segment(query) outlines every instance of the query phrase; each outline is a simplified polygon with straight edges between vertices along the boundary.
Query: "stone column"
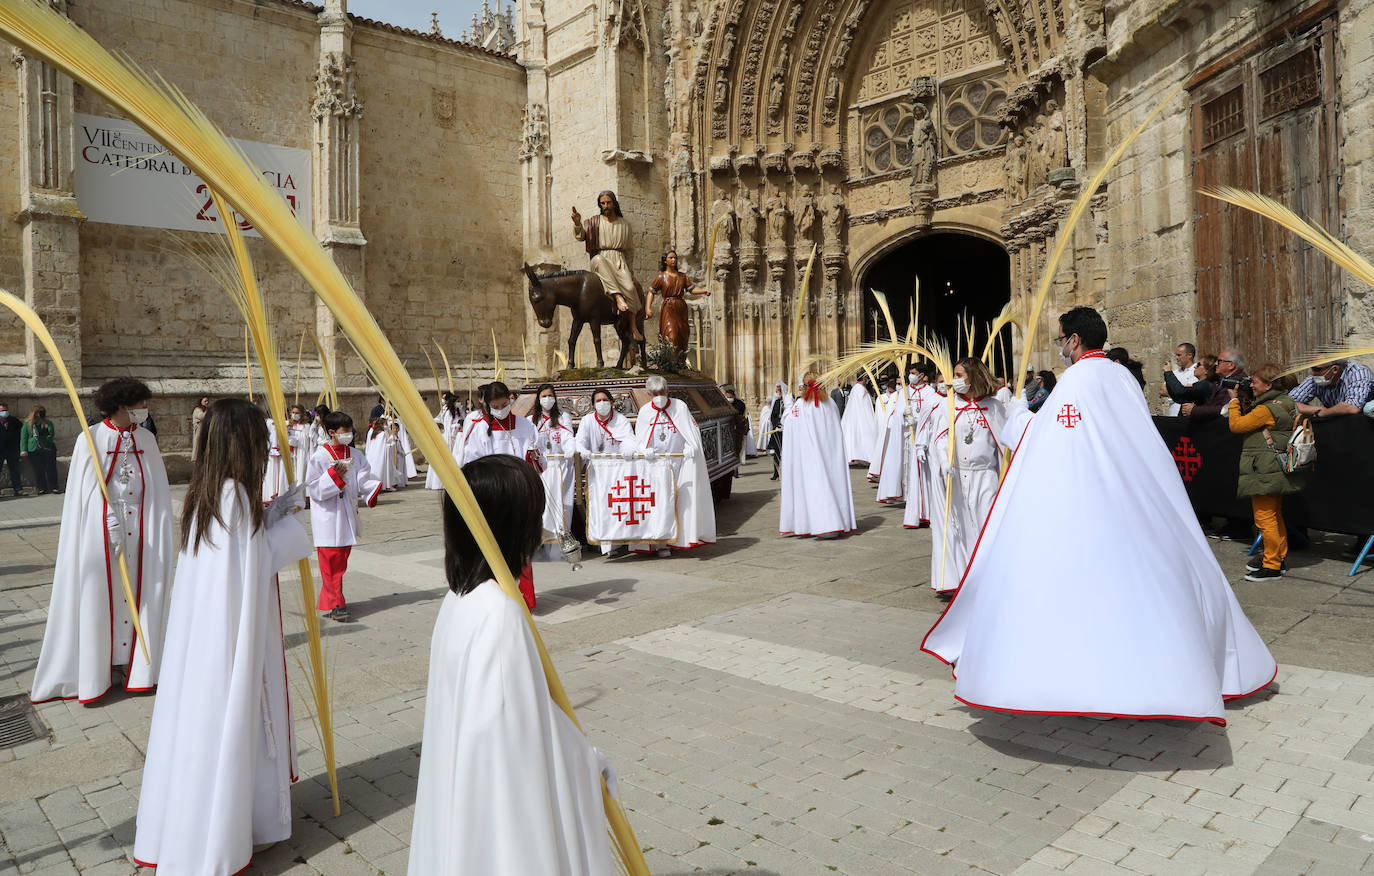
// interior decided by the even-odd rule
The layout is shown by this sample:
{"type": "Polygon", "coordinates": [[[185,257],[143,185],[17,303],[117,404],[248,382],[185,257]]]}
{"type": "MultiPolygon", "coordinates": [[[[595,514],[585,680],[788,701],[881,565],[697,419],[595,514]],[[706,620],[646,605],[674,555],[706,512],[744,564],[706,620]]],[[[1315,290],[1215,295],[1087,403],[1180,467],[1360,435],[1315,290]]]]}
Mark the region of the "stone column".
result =
{"type": "MultiPolygon", "coordinates": [[[[16,49],[12,53],[18,76],[20,158],[20,208],[17,218],[23,226],[22,251],[25,301],[34,309],[50,331],[76,385],[82,385],[82,367],[79,224],[84,218],[77,206],[73,186],[73,83],[55,68],[16,49]]],[[[62,385],[48,354],[31,332],[26,332],[25,359],[36,390],[57,390],[62,385]]],[[[66,0],[51,0],[53,7],[65,14],[66,0]]]]}
{"type": "MultiPolygon", "coordinates": [[[[314,232],[362,300],[366,301],[364,249],[366,244],[360,225],[359,121],[364,105],[357,99],[355,65],[350,53],[352,26],[347,17],[347,0],[327,0],[319,16],[320,32],[318,67],[311,110],[316,124],[313,150],[314,232]]],[[[367,381],[362,364],[353,357],[330,309],[316,300],[316,329],[340,387],[365,385],[367,381]]]]}
{"type": "MultiPolygon", "coordinates": [[[[524,215],[524,260],[538,272],[552,272],[560,267],[553,243],[552,178],[547,61],[547,28],[543,0],[529,0],[521,6],[520,59],[525,68],[527,104],[524,115],[521,146],[518,153],[524,181],[522,192],[524,215]]],[[[526,314],[526,330],[532,338],[539,371],[552,374],[555,366],[554,350],[562,347],[560,327],[567,324],[557,313],[550,329],[541,328],[527,309],[526,314]]]]}

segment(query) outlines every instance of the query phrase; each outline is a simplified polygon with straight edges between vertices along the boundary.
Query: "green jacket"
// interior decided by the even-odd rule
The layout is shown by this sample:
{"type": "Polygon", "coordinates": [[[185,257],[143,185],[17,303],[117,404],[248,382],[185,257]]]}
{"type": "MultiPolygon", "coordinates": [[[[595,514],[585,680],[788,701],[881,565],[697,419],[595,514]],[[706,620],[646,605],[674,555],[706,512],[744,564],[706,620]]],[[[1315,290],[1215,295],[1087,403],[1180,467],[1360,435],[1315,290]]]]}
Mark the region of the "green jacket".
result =
{"type": "Polygon", "coordinates": [[[56,452],[55,431],[52,423],[49,421],[32,428],[27,421],[22,425],[20,440],[20,451],[28,453],[39,451],[56,452]]]}
{"type": "Polygon", "coordinates": [[[1275,452],[1286,450],[1291,437],[1295,419],[1296,404],[1287,393],[1271,389],[1255,399],[1256,406],[1264,405],[1274,417],[1276,424],[1268,429],[1274,445],[1272,451],[1266,441],[1263,428],[1249,432],[1244,436],[1239,466],[1237,497],[1281,495],[1297,492],[1305,486],[1305,476],[1301,474],[1288,474],[1283,471],[1275,452]]]}

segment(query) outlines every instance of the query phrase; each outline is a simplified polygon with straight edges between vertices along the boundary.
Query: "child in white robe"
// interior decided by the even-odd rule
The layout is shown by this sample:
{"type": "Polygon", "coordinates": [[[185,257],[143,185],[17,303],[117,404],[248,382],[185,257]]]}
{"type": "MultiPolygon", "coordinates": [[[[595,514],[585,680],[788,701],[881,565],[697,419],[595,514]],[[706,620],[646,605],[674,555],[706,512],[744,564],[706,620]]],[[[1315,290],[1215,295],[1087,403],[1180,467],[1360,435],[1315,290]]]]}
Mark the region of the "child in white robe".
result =
{"type": "MultiPolygon", "coordinates": [[[[604,758],[551,699],[539,655],[521,606],[501,591],[464,520],[446,495],[443,506],[448,586],[432,636],[422,748],[407,872],[435,876],[491,874],[560,874],[564,876],[601,876],[614,872],[601,791],[603,775],[614,794],[614,775],[604,758]]],[[[511,570],[526,565],[540,542],[544,497],[539,476],[529,465],[506,454],[487,455],[464,466],[463,472],[511,570]]]]}
{"type": "Polygon", "coordinates": [[[929,510],[932,537],[931,588],[945,594],[959,588],[983,524],[992,507],[1000,478],[1001,447],[999,440],[1006,417],[1005,408],[992,396],[996,388],[991,374],[981,360],[966,357],[955,365],[950,391],[954,398],[954,418],[951,426],[947,402],[940,398],[925,426],[924,442],[929,446],[929,461],[936,504],[929,510]],[[949,492],[948,521],[945,516],[947,484],[949,492]],[[952,466],[950,460],[951,441],[955,450],[952,466]]]}
{"type": "Polygon", "coordinates": [[[124,690],[139,693],[156,688],[167,607],[173,576],[174,543],[169,482],[155,437],[139,424],[146,421],[151,390],[139,380],[120,377],[99,387],[93,400],[105,419],[91,429],[112,505],[103,501],[85,437],[79,435],[72,450],[48,614],[30,696],[34,704],[52,699],[76,699],[86,704],[102,698],[112,686],[112,667],[124,666],[124,690]],[[149,658],[145,660],[134,630],[117,561],[121,553],[125,559],[149,658]]]}
{"type": "Polygon", "coordinates": [[[286,491],[264,509],[259,493],[268,461],[268,433],[257,407],[241,399],[222,399],[210,405],[203,423],[204,439],[186,496],[182,518],[182,543],[169,615],[163,670],[153,713],[140,794],[134,849],[135,861],[165,876],[227,876],[248,867],[255,845],[282,841],[291,835],[290,783],[296,779],[277,570],[310,554],[309,535],[294,514],[302,498],[299,486],[286,491]]]}
{"type": "Polygon", "coordinates": [[[352,418],[342,411],[332,411],[322,421],[330,441],[320,447],[310,459],[304,481],[310,504],[312,534],[317,551],[321,580],[317,609],[336,622],[350,620],[342,590],[342,578],[347,569],[348,557],[359,533],[357,503],[362,498],[369,508],[375,507],[382,484],[370,469],[366,456],[350,447],[354,437],[352,418]]]}
{"type": "Polygon", "coordinates": [[[383,492],[392,492],[404,485],[403,476],[397,465],[396,438],[390,422],[385,417],[376,419],[371,425],[365,444],[365,454],[373,473],[381,483],[383,492]]]}
{"type": "Polygon", "coordinates": [[[570,415],[559,408],[556,391],[551,384],[542,384],[537,391],[538,404],[531,416],[531,422],[536,426],[537,447],[546,465],[542,477],[548,499],[543,521],[546,550],[551,550],[555,559],[561,557],[561,533],[571,531],[576,470],[574,463],[575,438],[570,415]]]}

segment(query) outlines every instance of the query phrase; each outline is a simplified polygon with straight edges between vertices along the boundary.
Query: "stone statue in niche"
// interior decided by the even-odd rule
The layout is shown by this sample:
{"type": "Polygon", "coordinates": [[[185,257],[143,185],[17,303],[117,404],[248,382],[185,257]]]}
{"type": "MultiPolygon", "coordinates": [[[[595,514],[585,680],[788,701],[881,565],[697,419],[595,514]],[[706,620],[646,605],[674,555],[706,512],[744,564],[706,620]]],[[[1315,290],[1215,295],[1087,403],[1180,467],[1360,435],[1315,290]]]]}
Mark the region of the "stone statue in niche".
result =
{"type": "Polygon", "coordinates": [[[737,40],[737,32],[735,26],[732,24],[727,27],[721,42],[720,51],[718,57],[718,66],[724,68],[730,65],[737,40]]]}
{"type": "Polygon", "coordinates": [[[762,215],[757,205],[751,197],[747,189],[743,189],[741,193],[736,212],[738,216],[741,248],[757,245],[758,225],[762,215]]]}
{"type": "Polygon", "coordinates": [[[816,222],[817,205],[815,195],[809,186],[804,186],[798,194],[794,211],[796,218],[796,230],[798,242],[812,240],[816,222]]]}
{"type": "Polygon", "coordinates": [[[734,207],[728,199],[722,197],[714,201],[711,207],[711,226],[714,230],[719,222],[719,227],[715,232],[716,245],[714,255],[708,252],[708,260],[713,258],[716,264],[729,263],[733,256],[731,237],[735,229],[736,220],[734,207]]]}
{"type": "Polygon", "coordinates": [[[768,112],[771,119],[776,120],[780,118],[784,96],[785,86],[784,74],[781,69],[775,71],[770,81],[768,112]]]}
{"type": "Polygon", "coordinates": [[[686,135],[674,135],[676,146],[670,163],[670,182],[672,193],[672,224],[675,244],[686,256],[696,253],[696,231],[694,219],[696,212],[696,181],[693,173],[692,162],[686,135]]]}
{"type": "Polygon", "coordinates": [[[837,72],[832,71],[826,81],[824,104],[827,109],[832,111],[837,109],[840,99],[841,83],[840,78],[837,72]]]}
{"type": "Polygon", "coordinates": [[[716,77],[714,89],[714,108],[718,111],[723,111],[727,105],[729,90],[729,80],[727,72],[722,68],[716,77]]]}
{"type": "Polygon", "coordinates": [[[790,222],[790,211],[786,201],[781,192],[775,190],[766,203],[767,222],[769,241],[773,246],[785,246],[787,231],[790,222]]]}
{"type": "Polygon", "coordinates": [[[1011,204],[1022,202],[1026,193],[1026,147],[1024,135],[1017,133],[1012,137],[1007,146],[1004,161],[1004,173],[1005,179],[1004,188],[1006,199],[1011,204]]]}
{"type": "Polygon", "coordinates": [[[1047,172],[1067,166],[1067,144],[1063,111],[1059,107],[1056,100],[1051,99],[1046,102],[1043,118],[1043,134],[1046,144],[1045,154],[1047,172]]]}
{"type": "Polygon", "coordinates": [[[845,222],[846,210],[845,202],[838,185],[832,185],[830,192],[821,199],[822,222],[826,248],[838,251],[843,251],[842,236],[845,222]]]}
{"type": "Polygon", "coordinates": [[[935,181],[935,169],[937,157],[937,147],[935,126],[929,115],[929,111],[923,103],[917,102],[913,106],[914,126],[910,141],[912,149],[912,181],[913,191],[918,187],[932,186],[935,181]]]}

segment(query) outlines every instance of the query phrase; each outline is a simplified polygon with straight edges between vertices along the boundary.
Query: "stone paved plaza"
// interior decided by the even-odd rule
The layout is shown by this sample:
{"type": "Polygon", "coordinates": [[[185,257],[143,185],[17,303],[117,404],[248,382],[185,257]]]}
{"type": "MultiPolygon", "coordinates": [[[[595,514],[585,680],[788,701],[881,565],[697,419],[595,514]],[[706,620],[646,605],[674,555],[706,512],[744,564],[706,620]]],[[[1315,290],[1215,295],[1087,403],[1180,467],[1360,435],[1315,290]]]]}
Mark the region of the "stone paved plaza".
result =
{"type": "MultiPolygon", "coordinates": [[[[671,558],[591,558],[577,572],[562,564],[536,565],[540,627],[587,733],[614,763],[631,820],[655,874],[1119,873],[1374,873],[1374,585],[1338,558],[1349,539],[1330,539],[1292,557],[1289,577],[1268,585],[1242,582],[1244,545],[1211,541],[1243,604],[1281,664],[1274,688],[1228,708],[1228,728],[1182,722],[1015,716],[970,710],[955,702],[948,670],[917,647],[943,605],[928,589],[930,536],[901,528],[901,510],[877,506],[860,470],[853,471],[860,534],[828,543],[778,537],[776,487],[763,460],[745,465],[733,498],[719,507],[719,544],[671,558]]],[[[365,541],[354,553],[345,587],[357,622],[326,627],[333,661],[342,816],[333,817],[314,730],[307,717],[296,721],[303,779],[294,788],[293,838],[258,856],[249,872],[263,874],[404,874],[424,710],[429,635],[443,589],[435,495],[413,486],[364,513],[365,541]]],[[[58,702],[38,708],[51,738],[0,751],[0,873],[128,875],[152,697],[113,694],[94,707],[58,702]]],[[[0,697],[26,693],[41,640],[57,541],[60,496],[0,500],[0,697]]],[[[1072,575],[1072,545],[1050,545],[1029,563],[1053,563],[1072,575]]],[[[282,575],[288,631],[300,629],[296,581],[282,575]]],[[[291,632],[287,645],[299,654],[302,635],[291,632]]],[[[1108,579],[1116,570],[1081,570],[1108,579]]]]}

